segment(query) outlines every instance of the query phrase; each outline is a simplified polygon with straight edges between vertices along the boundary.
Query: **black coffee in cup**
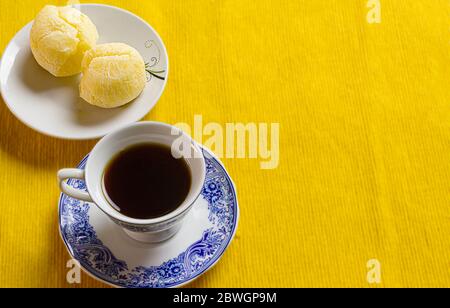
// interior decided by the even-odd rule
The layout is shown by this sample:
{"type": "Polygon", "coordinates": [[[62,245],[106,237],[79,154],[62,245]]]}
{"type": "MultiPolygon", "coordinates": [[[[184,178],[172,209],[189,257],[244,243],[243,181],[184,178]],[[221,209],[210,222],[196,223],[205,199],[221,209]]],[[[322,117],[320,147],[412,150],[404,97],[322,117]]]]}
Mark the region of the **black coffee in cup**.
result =
{"type": "Polygon", "coordinates": [[[103,181],[105,193],[113,207],[125,216],[138,219],[150,219],[163,216],[177,209],[185,200],[190,190],[192,181],[190,168],[184,158],[178,159],[174,158],[169,146],[153,143],[144,143],[131,146],[125,149],[112,158],[105,170],[103,181]]]}

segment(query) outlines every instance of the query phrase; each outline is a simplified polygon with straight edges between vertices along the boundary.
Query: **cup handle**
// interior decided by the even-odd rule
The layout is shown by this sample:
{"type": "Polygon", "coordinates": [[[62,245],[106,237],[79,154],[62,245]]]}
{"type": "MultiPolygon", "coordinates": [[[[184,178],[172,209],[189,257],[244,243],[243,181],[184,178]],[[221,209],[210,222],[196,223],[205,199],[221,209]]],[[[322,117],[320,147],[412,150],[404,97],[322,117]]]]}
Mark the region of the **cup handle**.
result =
{"type": "Polygon", "coordinates": [[[88,202],[94,202],[88,192],[83,191],[74,188],[70,186],[66,183],[66,180],[72,178],[76,179],[85,180],[85,171],[80,169],[60,169],[57,175],[59,183],[59,186],[62,192],[67,195],[76,199],[88,202]]]}

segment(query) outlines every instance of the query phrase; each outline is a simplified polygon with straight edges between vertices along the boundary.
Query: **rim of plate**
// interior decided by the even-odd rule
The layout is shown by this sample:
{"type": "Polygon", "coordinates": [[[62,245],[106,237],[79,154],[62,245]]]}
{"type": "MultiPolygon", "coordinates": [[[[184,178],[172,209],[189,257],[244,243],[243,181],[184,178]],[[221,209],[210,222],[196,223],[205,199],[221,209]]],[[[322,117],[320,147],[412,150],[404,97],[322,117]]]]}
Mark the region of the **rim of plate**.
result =
{"type": "MultiPolygon", "coordinates": [[[[112,5],[89,3],[83,3],[81,4],[74,4],[69,6],[76,7],[101,7],[113,9],[136,18],[145,24],[154,34],[160,43],[163,51],[161,55],[165,57],[166,63],[166,74],[161,88],[156,97],[155,101],[145,114],[140,114],[131,120],[116,127],[114,129],[120,128],[139,121],[149,113],[160,99],[166,87],[169,76],[169,59],[166,47],[158,32],[145,20],[139,16],[129,11],[112,5]]],[[[89,140],[101,138],[110,132],[92,134],[92,135],[81,137],[68,136],[57,134],[59,133],[45,131],[36,126],[25,121],[20,117],[19,117],[17,112],[14,108],[14,104],[8,101],[4,92],[6,91],[0,77],[0,94],[11,113],[22,123],[26,126],[44,135],[55,138],[66,140],[89,140]]],[[[3,52],[0,59],[0,73],[1,75],[4,56],[11,46],[11,45],[16,38],[17,34],[25,29],[25,28],[30,26],[34,21],[34,19],[20,29],[9,42],[3,52]]]]}
{"type": "MultiPolygon", "coordinates": [[[[202,150],[211,156],[211,158],[217,161],[222,171],[230,182],[236,206],[236,211],[233,226],[233,232],[222,249],[218,251],[216,256],[212,260],[209,266],[198,273],[189,279],[176,285],[169,287],[170,288],[178,288],[186,285],[192,282],[210,270],[216,265],[230,245],[234,238],[238,227],[240,215],[240,211],[236,187],[234,182],[228,173],[223,163],[212,151],[201,145],[199,146],[202,150]]],[[[64,236],[62,231],[61,214],[61,206],[64,195],[62,192],[58,202],[58,214],[59,234],[69,254],[73,259],[78,261],[74,255],[72,246],[69,245],[64,236]]],[[[100,282],[115,288],[125,288],[125,287],[117,285],[110,281],[108,281],[96,275],[94,271],[92,272],[79,262],[82,270],[89,276],[100,282]]],[[[87,161],[89,154],[87,154],[76,167],[79,168],[87,161]]]]}

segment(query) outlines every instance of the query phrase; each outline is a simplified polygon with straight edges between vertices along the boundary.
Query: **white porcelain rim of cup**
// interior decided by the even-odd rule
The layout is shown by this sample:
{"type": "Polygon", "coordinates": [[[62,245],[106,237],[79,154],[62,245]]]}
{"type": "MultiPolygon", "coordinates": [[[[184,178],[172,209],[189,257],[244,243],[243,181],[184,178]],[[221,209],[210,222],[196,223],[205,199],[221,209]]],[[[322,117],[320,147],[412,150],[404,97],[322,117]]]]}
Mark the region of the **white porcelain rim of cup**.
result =
{"type": "MultiPolygon", "coordinates": [[[[191,141],[191,145],[199,155],[201,155],[202,172],[199,179],[193,179],[191,189],[193,192],[191,197],[184,200],[182,204],[175,210],[163,216],[150,219],[137,219],[123,215],[109,204],[105,206],[104,202],[99,202],[95,195],[90,194],[93,201],[105,214],[121,222],[134,225],[153,225],[174,219],[182,214],[191,207],[193,203],[197,200],[201,193],[206,176],[206,167],[203,152],[194,140],[188,135],[180,129],[174,126],[162,122],[144,121],[128,125],[109,134],[102,138],[94,147],[91,152],[91,154],[96,152],[104,144],[112,141],[117,135],[125,130],[131,129],[136,127],[153,126],[161,126],[179,132],[179,136],[183,135],[186,138],[191,141]]],[[[85,169],[85,181],[88,192],[91,185],[89,174],[91,160],[88,158],[85,169]]],[[[99,183],[97,184],[101,186],[103,184],[99,183]]]]}

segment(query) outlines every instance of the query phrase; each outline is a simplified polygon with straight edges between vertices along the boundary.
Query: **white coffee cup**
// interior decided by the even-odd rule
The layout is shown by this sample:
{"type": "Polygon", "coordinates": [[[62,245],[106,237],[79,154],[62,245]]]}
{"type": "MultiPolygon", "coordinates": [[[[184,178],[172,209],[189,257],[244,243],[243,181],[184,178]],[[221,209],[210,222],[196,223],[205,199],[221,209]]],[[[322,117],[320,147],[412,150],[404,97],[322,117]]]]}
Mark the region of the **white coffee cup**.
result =
{"type": "Polygon", "coordinates": [[[164,123],[152,122],[138,122],[110,134],[101,139],[92,150],[86,164],[85,170],[77,169],[63,169],[58,172],[58,178],[61,191],[68,196],[81,200],[94,203],[111,219],[123,228],[126,233],[134,239],[143,242],[161,242],[171,237],[180,229],[183,219],[201,193],[205,179],[206,173],[205,162],[202,150],[191,138],[179,129],[164,123]],[[182,157],[187,163],[191,171],[192,183],[188,195],[182,204],[173,211],[161,217],[150,219],[137,219],[125,216],[111,206],[107,199],[106,194],[103,190],[103,179],[105,168],[114,156],[129,146],[144,143],[155,143],[170,146],[174,156],[182,157]],[[79,190],[68,185],[66,180],[71,178],[85,180],[87,192],[79,190]]]}

